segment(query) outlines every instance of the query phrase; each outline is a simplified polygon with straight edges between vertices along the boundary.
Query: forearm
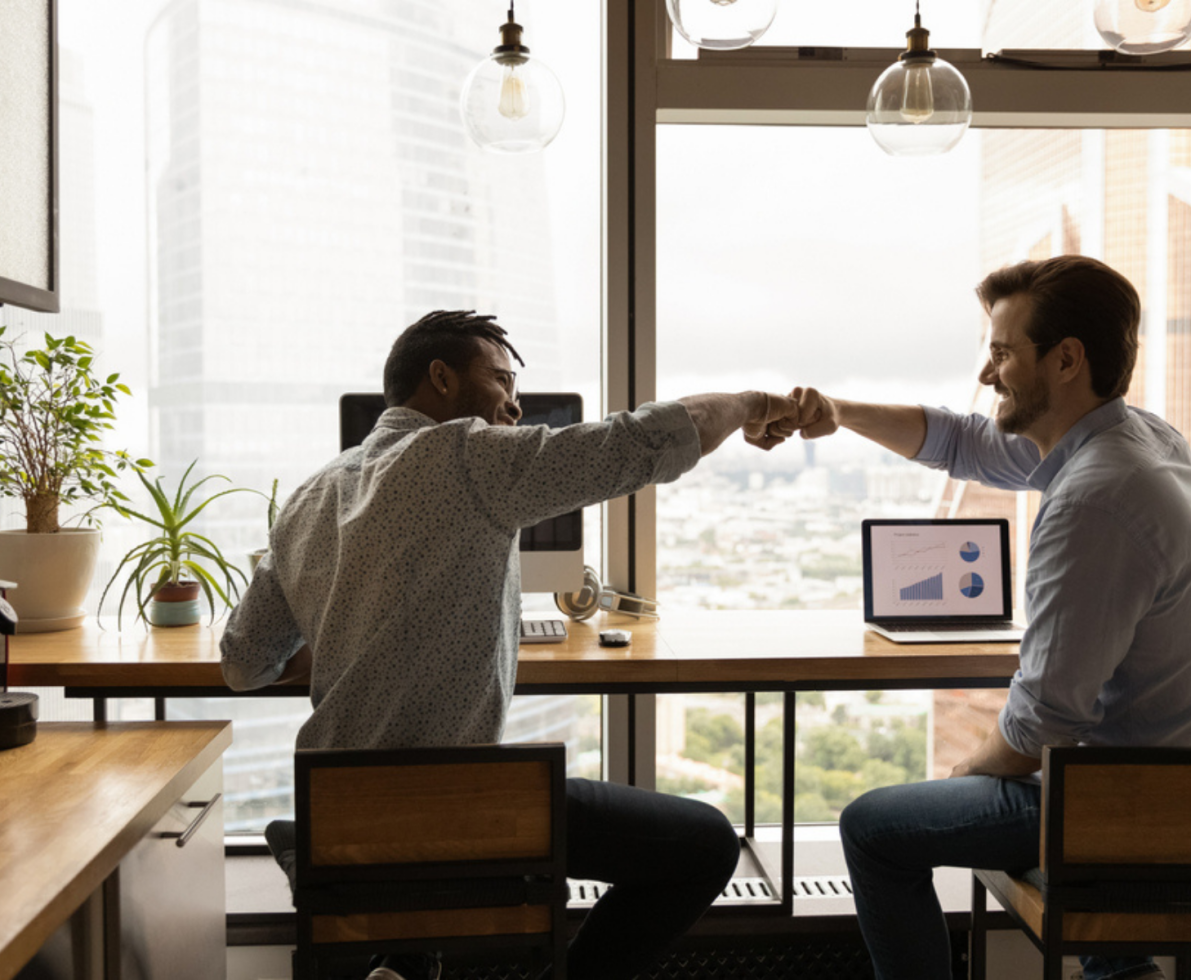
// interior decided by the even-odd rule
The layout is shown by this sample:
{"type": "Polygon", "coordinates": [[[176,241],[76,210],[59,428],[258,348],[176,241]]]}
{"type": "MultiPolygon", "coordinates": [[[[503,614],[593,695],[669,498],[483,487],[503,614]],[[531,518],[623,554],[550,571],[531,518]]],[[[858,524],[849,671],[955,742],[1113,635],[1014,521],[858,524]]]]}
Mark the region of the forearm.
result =
{"type": "Polygon", "coordinates": [[[975,775],[984,775],[1000,777],[1028,776],[1037,771],[1041,765],[1040,759],[1025,755],[1014,750],[1005,739],[998,727],[994,727],[972,756],[955,767],[951,773],[952,777],[975,775]]]}
{"type": "Polygon", "coordinates": [[[737,394],[724,394],[718,393],[690,396],[677,399],[686,409],[699,435],[701,454],[705,456],[719,446],[727,437],[750,421],[766,417],[769,399],[764,392],[751,391],[737,394]]]}
{"type": "Polygon", "coordinates": [[[920,406],[870,404],[834,399],[840,425],[905,457],[912,459],[919,453],[926,439],[927,429],[926,414],[920,406]]]}
{"type": "Polygon", "coordinates": [[[309,645],[304,644],[286,664],[284,670],[273,684],[280,685],[298,685],[309,684],[312,664],[312,653],[309,645]]]}

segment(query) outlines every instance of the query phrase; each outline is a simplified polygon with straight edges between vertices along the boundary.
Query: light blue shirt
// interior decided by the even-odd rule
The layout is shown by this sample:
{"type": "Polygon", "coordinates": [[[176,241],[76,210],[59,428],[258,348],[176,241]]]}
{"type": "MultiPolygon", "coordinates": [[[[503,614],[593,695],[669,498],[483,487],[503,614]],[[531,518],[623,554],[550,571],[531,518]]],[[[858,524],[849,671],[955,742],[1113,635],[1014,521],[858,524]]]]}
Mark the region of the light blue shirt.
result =
{"type": "Polygon", "coordinates": [[[1010,747],[1038,758],[1044,745],[1102,745],[1191,746],[1191,457],[1186,439],[1159,417],[1127,406],[1119,397],[1089,413],[1067,432],[1044,461],[1029,439],[1001,433],[990,418],[927,408],[927,438],[916,460],[953,476],[1004,489],[1042,491],[1041,505],[1032,530],[1026,583],[1026,611],[1030,623],[1021,645],[1021,659],[998,725],[1010,747]]]}

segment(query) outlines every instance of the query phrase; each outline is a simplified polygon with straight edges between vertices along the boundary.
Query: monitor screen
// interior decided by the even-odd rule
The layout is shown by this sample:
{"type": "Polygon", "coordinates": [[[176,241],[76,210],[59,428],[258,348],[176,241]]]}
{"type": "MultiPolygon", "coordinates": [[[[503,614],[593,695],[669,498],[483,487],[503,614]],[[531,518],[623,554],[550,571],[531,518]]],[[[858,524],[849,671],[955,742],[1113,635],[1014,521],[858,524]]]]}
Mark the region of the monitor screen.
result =
{"type": "MultiPolygon", "coordinates": [[[[583,533],[582,510],[575,510],[521,530],[522,592],[576,592],[583,587],[583,533]]],[[[577,393],[522,393],[518,398],[523,415],[518,425],[543,425],[561,427],[582,421],[582,398],[577,393]]],[[[371,431],[385,407],[384,395],[375,393],[351,393],[340,397],[340,449],[344,450],[360,444],[371,431]]]]}

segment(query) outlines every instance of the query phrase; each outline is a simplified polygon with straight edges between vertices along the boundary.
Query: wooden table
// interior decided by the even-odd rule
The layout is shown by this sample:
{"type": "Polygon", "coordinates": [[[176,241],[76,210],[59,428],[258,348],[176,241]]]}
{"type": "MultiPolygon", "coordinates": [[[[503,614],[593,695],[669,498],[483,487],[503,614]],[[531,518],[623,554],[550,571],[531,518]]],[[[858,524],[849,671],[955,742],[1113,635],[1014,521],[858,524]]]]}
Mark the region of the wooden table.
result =
{"type": "MultiPolygon", "coordinates": [[[[525,645],[520,650],[517,693],[650,693],[692,691],[779,691],[885,688],[1003,686],[1019,666],[1017,644],[898,645],[865,629],[858,612],[836,611],[679,612],[652,623],[602,613],[589,621],[568,623],[569,637],[562,643],[525,645]],[[629,629],[633,640],[628,648],[600,648],[597,631],[610,627],[629,629]]],[[[175,696],[228,695],[220,670],[218,644],[223,625],[105,631],[90,621],[78,630],[14,636],[11,646],[10,684],[15,687],[61,687],[84,696],[175,696]]],[[[264,689],[253,694],[304,695],[302,687],[264,689]]]]}
{"type": "MultiPolygon", "coordinates": [[[[794,693],[815,690],[919,689],[1006,686],[1019,666],[1017,643],[899,645],[865,629],[859,612],[834,611],[673,612],[655,623],[601,613],[589,621],[568,623],[569,638],[562,643],[521,646],[516,689],[519,694],[591,693],[632,695],[679,692],[784,692],[784,784],[781,856],[776,864],[755,846],[752,817],[753,773],[746,765],[746,836],[770,882],[781,882],[781,911],[788,915],[792,909],[793,836],[794,693]],[[611,627],[630,630],[633,639],[627,648],[599,647],[598,630],[611,627]]],[[[14,687],[63,687],[70,696],[96,698],[97,718],[102,717],[104,698],[152,695],[158,699],[158,717],[164,718],[165,697],[229,696],[220,671],[218,643],[222,625],[104,632],[91,622],[77,630],[14,637],[11,648],[10,679],[14,687]]],[[[275,686],[248,693],[254,696],[306,695],[304,686],[275,686]]]]}
{"type": "Polygon", "coordinates": [[[33,743],[0,754],[0,980],[12,978],[62,925],[92,896],[198,778],[214,766],[231,742],[230,722],[131,723],[109,724],[42,722],[33,743]]]}

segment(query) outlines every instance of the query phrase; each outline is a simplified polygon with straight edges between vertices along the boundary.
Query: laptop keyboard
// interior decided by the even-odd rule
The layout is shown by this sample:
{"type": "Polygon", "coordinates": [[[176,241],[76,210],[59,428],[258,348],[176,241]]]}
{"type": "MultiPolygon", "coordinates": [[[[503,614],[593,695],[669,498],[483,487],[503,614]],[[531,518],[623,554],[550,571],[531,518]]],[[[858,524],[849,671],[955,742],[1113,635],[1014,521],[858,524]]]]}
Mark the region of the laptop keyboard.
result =
{"type": "Polygon", "coordinates": [[[981,623],[974,624],[940,623],[931,623],[921,622],[910,624],[882,624],[882,629],[890,633],[913,632],[922,632],[927,631],[939,633],[952,632],[976,632],[1019,631],[1021,627],[1011,622],[981,623]]]}
{"type": "Polygon", "coordinates": [[[520,627],[520,640],[521,644],[530,643],[546,643],[561,642],[567,638],[567,629],[564,621],[555,619],[545,620],[532,620],[522,619],[520,627]]]}

